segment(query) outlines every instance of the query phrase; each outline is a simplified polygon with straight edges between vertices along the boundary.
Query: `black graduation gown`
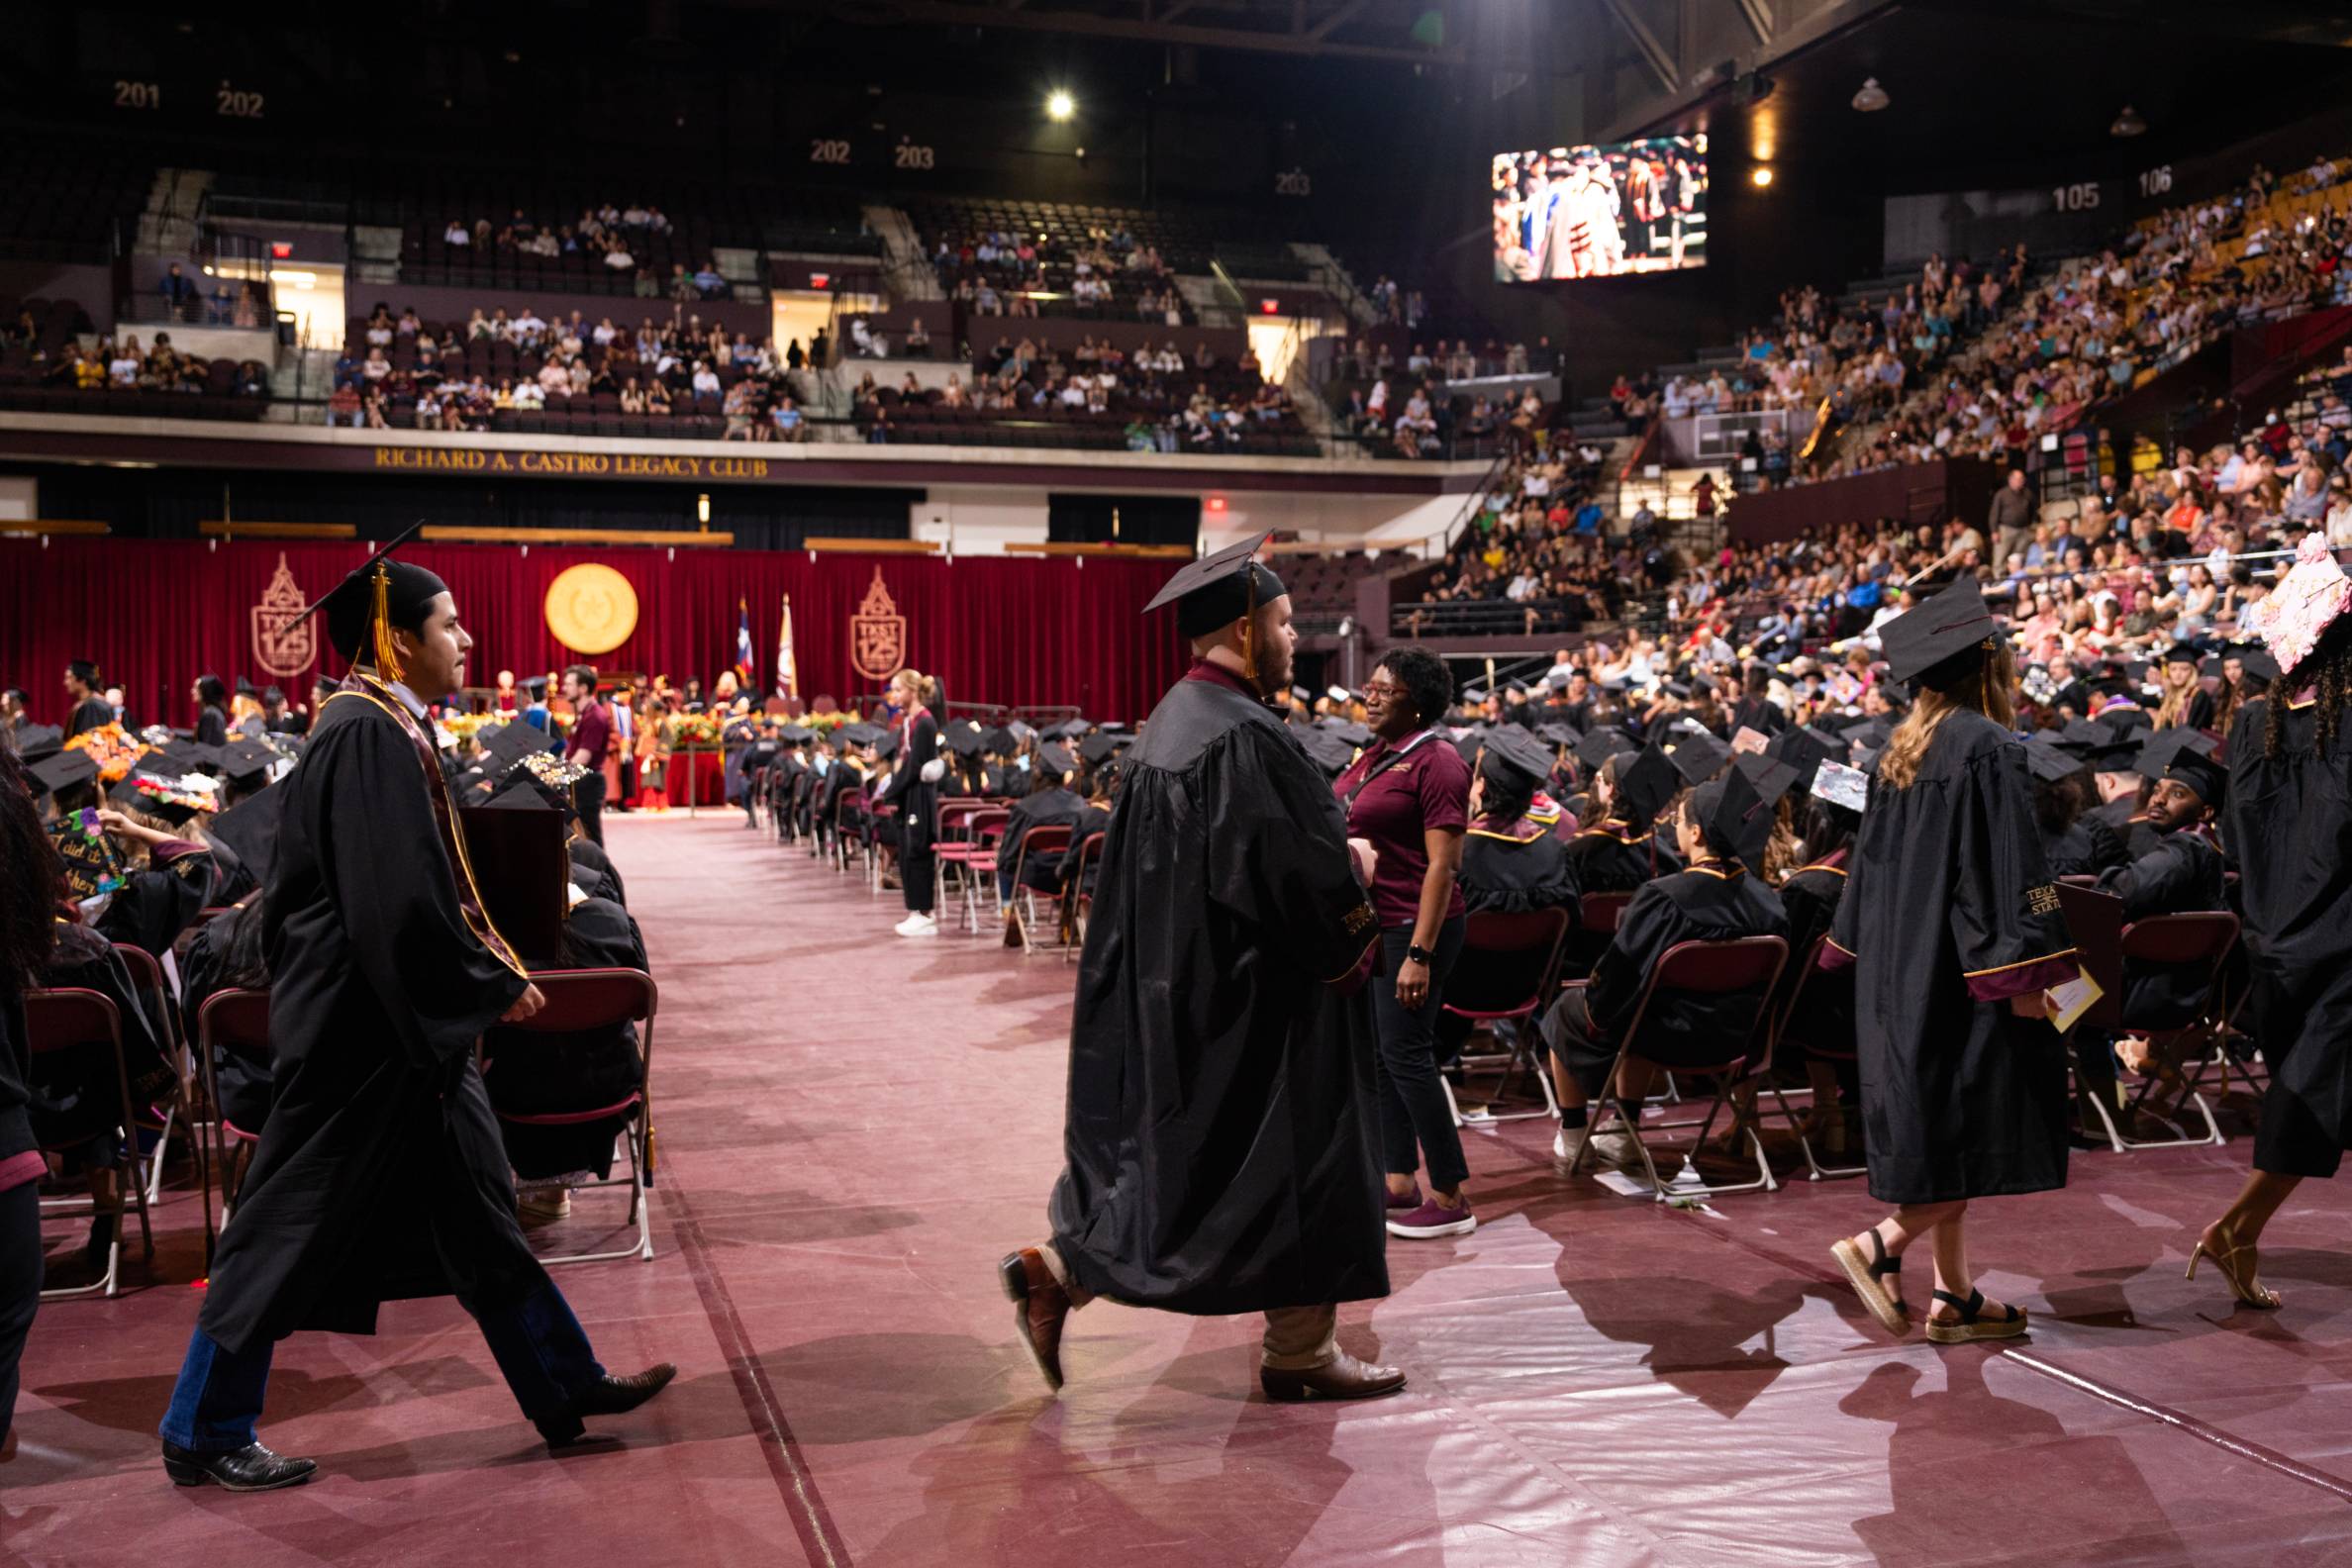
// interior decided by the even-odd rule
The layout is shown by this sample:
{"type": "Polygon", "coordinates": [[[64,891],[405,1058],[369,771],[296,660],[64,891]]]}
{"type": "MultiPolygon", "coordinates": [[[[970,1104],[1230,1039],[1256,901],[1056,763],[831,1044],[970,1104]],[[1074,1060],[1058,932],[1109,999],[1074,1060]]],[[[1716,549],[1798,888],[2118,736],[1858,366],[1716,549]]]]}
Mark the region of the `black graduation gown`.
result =
{"type": "Polygon", "coordinates": [[[463,920],[455,871],[439,830],[426,765],[407,728],[369,697],[342,694],[325,704],[301,761],[279,787],[287,790],[265,906],[265,944],[272,985],[273,1107],[218,1251],[199,1326],[236,1352],[306,1327],[371,1333],[380,1301],[442,1292],[487,1304],[515,1301],[545,1280],[515,1220],[512,1176],[473,1053],[477,1039],[522,994],[527,981],[490,951],[463,920]]]}
{"type": "Polygon", "coordinates": [[[2023,748],[1992,719],[1963,709],[1939,725],[1911,787],[1898,791],[1874,784],[1823,961],[1854,964],[1856,1028],[1870,1193],[1880,1202],[1912,1205],[2063,1186],[2068,1159],[2066,1055],[2062,1038],[2044,1020],[2015,1018],[2008,1000],[2070,979],[2078,968],[2039,842],[2023,748]]]}
{"type": "MultiPolygon", "coordinates": [[[[266,967],[260,956],[259,931],[245,931],[245,927],[260,923],[262,910],[250,905],[197,926],[178,954],[185,1037],[192,1042],[199,1038],[199,1022],[204,1002],[219,991],[244,988],[266,989],[266,967]],[[250,961],[255,972],[239,973],[241,961],[250,961]]],[[[214,1053],[213,1072],[226,1120],[245,1132],[258,1132],[266,1124],[272,1096],[272,1065],[266,1050],[245,1051],[227,1043],[214,1053]]]]}
{"type": "Polygon", "coordinates": [[[1388,1291],[1370,994],[1354,982],[1379,933],[1345,844],[1346,825],[1326,780],[1279,719],[1228,679],[1197,669],[1159,703],[1127,761],[1082,957],[1073,1016],[1063,1173],[1049,1203],[1055,1246],[1081,1287],[1125,1302],[1195,1314],[1227,1314],[1379,1297],[1388,1291]]]}
{"type": "Polygon", "coordinates": [[[113,708],[101,697],[93,695],[79,703],[72,709],[66,728],[66,738],[114,723],[117,717],[113,708]]]}
{"type": "Polygon", "coordinates": [[[1508,826],[1483,820],[1465,833],[1459,880],[1468,913],[1521,913],[1558,907],[1575,909],[1580,891],[1569,858],[1569,843],[1554,834],[1549,824],[1523,819],[1508,826]]]}
{"type": "Polygon", "coordinates": [[[1047,892],[1058,886],[1058,872],[1063,856],[1062,851],[1042,850],[1023,856],[1022,845],[1032,828],[1072,828],[1071,846],[1078,842],[1075,827],[1085,803],[1076,793],[1058,784],[1022,799],[1011,807],[996,863],[1010,871],[1018,862],[1023,885],[1047,892]]]}
{"type": "MultiPolygon", "coordinates": [[[[643,1085],[642,1063],[635,1025],[623,1025],[563,1033],[494,1028],[486,1032],[484,1081],[494,1110],[508,1114],[540,1115],[582,1111],[619,1103],[643,1085]]],[[[627,1118],[550,1127],[499,1123],[510,1164],[524,1178],[547,1178],[590,1169],[601,1178],[610,1176],[616,1136],[627,1118]]],[[[592,896],[569,908],[562,932],[560,958],[563,968],[649,968],[638,927],[618,903],[592,896]]]]}
{"type": "Polygon", "coordinates": [[[183,840],[156,846],[147,868],[129,873],[93,924],[108,940],[142,948],[159,960],[211,900],[217,865],[205,846],[183,840]]]}
{"type": "MultiPolygon", "coordinates": [[[[1669,853],[1662,853],[1654,833],[1635,834],[1621,824],[1611,820],[1578,832],[1565,844],[1567,873],[1578,896],[1590,893],[1633,893],[1656,876],[1679,870],[1679,861],[1669,853]]],[[[1606,931],[1588,931],[1580,927],[1571,932],[1564,971],[1570,978],[1588,975],[1611,939],[1606,931]]]]}
{"type": "Polygon", "coordinates": [[[208,706],[202,709],[194,731],[194,738],[197,743],[218,746],[225,743],[228,736],[227,719],[225,713],[217,707],[208,706]]]}
{"type": "Polygon", "coordinates": [[[936,836],[938,786],[922,780],[922,769],[938,755],[937,725],[928,711],[919,711],[911,724],[904,727],[904,736],[892,773],[873,804],[897,806],[897,846],[902,865],[928,859],[936,836]]]}
{"type": "Polygon", "coordinates": [[[2129,858],[2122,835],[2105,817],[2087,813],[2056,834],[2044,831],[2040,833],[2048,874],[2053,878],[2072,876],[2096,876],[2125,864],[2129,858]]]}
{"type": "Polygon", "coordinates": [[[2352,726],[2339,727],[2325,752],[2313,752],[2315,722],[2312,705],[2290,708],[2277,758],[2264,756],[2268,697],[2242,709],[2229,735],[2226,840],[2238,855],[2243,941],[2250,962],[2256,1030],[2278,1091],[2295,1095],[2341,1147],[2352,1148],[2352,726]]]}
{"type": "Polygon", "coordinates": [[[1841,853],[1828,862],[1802,867],[1788,877],[1778,891],[1788,917],[1791,956],[1774,1005],[1782,1005],[1794,994],[1797,1006],[1783,1027],[1781,1060],[1795,1060],[1816,1046],[1842,1056],[1854,1051],[1853,974],[1850,967],[1840,970],[1804,968],[1816,940],[1830,931],[1848,880],[1841,853]]]}
{"type": "MultiPolygon", "coordinates": [[[[2202,830],[2189,829],[2162,834],[2150,852],[2101,875],[2099,889],[2122,898],[2124,922],[2132,923],[2154,916],[2224,910],[2223,869],[2219,850],[2202,830]]],[[[2174,964],[2126,963],[2121,1004],[2123,1023],[2129,1029],[2166,1029],[2186,1027],[2211,988],[2208,974],[2203,968],[2174,964]]]]}
{"type": "Polygon", "coordinates": [[[626,906],[625,885],[608,852],[601,846],[575,833],[568,841],[566,846],[575,876],[582,870],[591,872],[597,885],[581,884],[594,896],[606,898],[619,905],[626,906]]]}
{"type": "MultiPolygon", "coordinates": [[[[1681,942],[1788,934],[1788,918],[1778,895],[1745,869],[1698,865],[1644,884],[1624,913],[1615,936],[1595,967],[1585,997],[1587,1014],[1599,1034],[1616,1043],[1632,1021],[1646,979],[1667,950],[1681,942]]],[[[1640,1048],[1646,1058],[1667,1065],[1711,1063],[1750,1030],[1767,997],[1759,988],[1719,994],[1663,994],[1642,1021],[1640,1048]]]]}

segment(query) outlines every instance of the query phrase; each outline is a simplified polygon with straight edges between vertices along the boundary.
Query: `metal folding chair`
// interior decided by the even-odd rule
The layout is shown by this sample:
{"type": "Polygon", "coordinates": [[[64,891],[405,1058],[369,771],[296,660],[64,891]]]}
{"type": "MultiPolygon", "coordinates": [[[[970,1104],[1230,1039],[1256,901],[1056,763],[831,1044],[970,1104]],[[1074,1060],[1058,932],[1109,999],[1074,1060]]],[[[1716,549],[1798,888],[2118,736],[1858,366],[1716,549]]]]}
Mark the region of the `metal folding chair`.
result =
{"type": "MultiPolygon", "coordinates": [[[[1631,1136],[1657,1201],[1777,1188],[1754,1120],[1729,1093],[1735,1082],[1769,1071],[1771,1050],[1771,994],[1789,952],[1784,938],[1768,935],[1719,940],[1683,941],[1668,949],[1648,974],[1602,1090],[1599,1113],[1616,1115],[1631,1136]],[[1651,1127],[1652,1133],[1696,1126],[1698,1131],[1684,1164],[1695,1173],[1694,1155],[1703,1147],[1717,1113],[1727,1105],[1732,1113],[1734,1133],[1746,1131],[1755,1155],[1759,1178],[1755,1182],[1720,1185],[1687,1182],[1671,1188],[1661,1181],[1640,1126],[1639,1108],[1628,1108],[1620,1099],[1617,1078],[1628,1060],[1643,1060],[1661,1074],[1704,1077],[1710,1081],[1715,1093],[1703,1120],[1659,1123],[1651,1127]],[[1724,1055],[1702,1063],[1664,1064],[1642,1054],[1643,1030],[1653,1004],[1664,993],[1718,995],[1753,990],[1758,998],[1755,1016],[1738,1038],[1723,1040],[1724,1055]],[[1760,1052],[1752,1045],[1760,1029],[1765,1036],[1760,1052]]],[[[1580,1171],[1593,1152],[1590,1136],[1579,1149],[1570,1174],[1580,1171]]]]}
{"type": "MultiPolygon", "coordinates": [[[[1775,1025],[1774,1045],[1789,1037],[1789,1026],[1796,1016],[1800,1002],[1813,987],[1835,982],[1818,968],[1818,961],[1827,939],[1825,934],[1813,939],[1801,959],[1797,975],[1775,1025]]],[[[1767,1077],[1764,1083],[1795,1131],[1808,1166],[1810,1181],[1839,1179],[1867,1173],[1867,1165],[1825,1166],[1817,1159],[1803,1122],[1795,1116],[1778,1087],[1767,1077]]],[[[1808,1053],[1834,1061],[1853,1061],[1856,1053],[1852,1040],[1826,1041],[1808,1036],[1803,1042],[1808,1053]]]]}
{"type": "Polygon", "coordinates": [[[2123,1032],[2146,1041],[2151,1051],[2178,1075],[2179,1092],[2168,1097],[2169,1115],[2149,1103],[2166,1081],[2162,1073],[2144,1074],[2118,1121],[2099,1094],[2082,1094],[2077,1100],[2093,1109],[2112,1151],[2156,1147],[2218,1145],[2227,1141],[2200,1088],[2206,1073],[2218,1067],[2227,1083],[2227,1011],[2221,978],[2223,966],[2240,936],[2240,923],[2234,913],[2215,911],[2149,917],[2123,928],[2121,949],[2124,968],[2164,966],[2205,972],[2206,986],[2191,1020],[2177,1029],[2135,1028],[2127,1018],[2123,1032]],[[2125,1135],[2123,1127],[2134,1124],[2143,1109],[2176,1129],[2174,1137],[2138,1138],[2125,1135]],[[2194,1135],[2182,1126],[2182,1113],[2193,1109],[2204,1126],[2204,1135],[2194,1135]]]}
{"type": "MultiPolygon", "coordinates": [[[[1031,931],[1039,920],[1035,891],[1022,882],[1022,873],[1030,854],[1051,852],[1067,854],[1073,829],[1068,826],[1041,826],[1029,829],[1023,836],[1014,863],[1012,885],[1014,896],[1022,902],[1023,916],[1021,927],[1023,951],[1027,954],[1038,950],[1031,931]]],[[[1048,895],[1048,899],[1058,907],[1059,895],[1048,895]]]]}
{"type": "MultiPolygon", "coordinates": [[[[1541,1010],[1555,988],[1560,957],[1572,921],[1565,907],[1519,913],[1473,913],[1466,918],[1462,954],[1475,952],[1526,959],[1527,989],[1523,996],[1499,1006],[1457,1006],[1452,988],[1457,975],[1449,977],[1441,1011],[1481,1026],[1493,1036],[1495,1024],[1508,1021],[1528,1025],[1541,1010]]],[[[1493,1098],[1500,1099],[1516,1075],[1526,1072],[1538,1085],[1542,1103],[1537,1109],[1510,1112],[1483,1111],[1465,1117],[1448,1076],[1440,1076],[1454,1125],[1483,1124],[1555,1116],[1559,1113],[1549,1070],[1531,1028],[1519,1029],[1507,1050],[1477,1054],[1465,1050],[1460,1060],[1465,1071],[1495,1069],[1499,1072],[1493,1098]]]]}
{"type": "Polygon", "coordinates": [[[1092,895],[1085,890],[1088,870],[1100,856],[1106,836],[1105,831],[1098,831],[1088,834],[1076,850],[1076,861],[1064,883],[1064,906],[1062,922],[1064,932],[1063,952],[1066,963],[1076,962],[1083,948],[1087,923],[1091,916],[1092,895]]]}
{"type": "Polygon", "coordinates": [[[641,1088],[619,1102],[558,1113],[519,1114],[496,1112],[501,1123],[518,1127],[561,1127],[621,1120],[618,1135],[624,1143],[630,1168],[629,1180],[604,1179],[566,1184],[567,1192],[626,1187],[631,1194],[627,1222],[637,1225],[637,1241],[623,1249],[540,1258],[542,1265],[554,1265],[635,1257],[650,1261],[653,1251],[647,1192],[654,1180],[649,1091],[654,1019],[659,991],[651,976],[637,969],[539,970],[531,976],[546,1004],[527,1022],[497,1026],[527,1032],[565,1033],[629,1023],[637,1024],[641,1088]]]}
{"type": "MultiPolygon", "coordinates": [[[[122,1202],[136,1203],[143,1241],[143,1258],[152,1258],[153,1247],[147,1195],[136,1157],[137,1128],[123,1049],[121,1018],[114,1001],[99,992],[78,988],[36,988],[23,994],[29,1056],[34,1057],[85,1048],[103,1042],[110,1046],[120,1105],[116,1162],[118,1202],[114,1211],[105,1271],[101,1279],[87,1286],[42,1290],[41,1299],[50,1300],[97,1294],[112,1298],[118,1291],[123,1238],[122,1202]]],[[[97,1215],[96,1199],[56,1198],[41,1202],[44,1217],[97,1215]]]]}
{"type": "Polygon", "coordinates": [[[268,991],[232,989],[214,993],[199,1006],[196,1051],[208,1098],[213,1108],[212,1138],[212,1164],[222,1172],[222,1226],[227,1225],[244,1166],[259,1137],[261,1127],[243,1127],[229,1121],[219,1090],[215,1056],[220,1050],[239,1045],[265,1056],[269,1053],[268,991]]]}
{"type": "MultiPolygon", "coordinates": [[[[163,1105],[147,1107],[148,1115],[142,1125],[142,1131],[154,1133],[153,1153],[140,1157],[149,1206],[161,1202],[163,1166],[174,1125],[184,1122],[193,1129],[192,1087],[195,1075],[179,1013],[161,962],[143,948],[119,942],[112,945],[134,981],[144,1007],[161,1029],[176,1078],[172,1095],[163,1105]]],[[[209,1220],[209,1180],[200,1143],[190,1130],[191,1155],[207,1188],[207,1211],[209,1220]]]]}

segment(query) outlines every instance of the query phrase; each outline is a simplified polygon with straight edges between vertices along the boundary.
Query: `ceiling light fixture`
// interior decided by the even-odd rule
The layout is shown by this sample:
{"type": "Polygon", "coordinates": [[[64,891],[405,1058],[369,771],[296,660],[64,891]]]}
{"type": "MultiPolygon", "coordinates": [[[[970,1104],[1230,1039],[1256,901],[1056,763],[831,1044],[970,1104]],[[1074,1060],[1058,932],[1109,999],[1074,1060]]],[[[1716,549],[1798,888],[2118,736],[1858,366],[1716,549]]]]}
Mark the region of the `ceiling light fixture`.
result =
{"type": "Polygon", "coordinates": [[[1871,113],[1882,111],[1889,107],[1891,100],[1884,88],[1872,77],[1868,77],[1850,102],[1856,112],[1871,113]]]}
{"type": "Polygon", "coordinates": [[[1073,117],[1075,110],[1075,102],[1071,93],[1064,89],[1057,89],[1049,94],[1045,106],[1048,117],[1057,122],[1065,122],[1073,117]]]}
{"type": "Polygon", "coordinates": [[[2125,105],[2110,126],[2110,135],[2116,138],[2131,138],[2144,134],[2148,128],[2146,123],[2131,105],[2125,105]]]}

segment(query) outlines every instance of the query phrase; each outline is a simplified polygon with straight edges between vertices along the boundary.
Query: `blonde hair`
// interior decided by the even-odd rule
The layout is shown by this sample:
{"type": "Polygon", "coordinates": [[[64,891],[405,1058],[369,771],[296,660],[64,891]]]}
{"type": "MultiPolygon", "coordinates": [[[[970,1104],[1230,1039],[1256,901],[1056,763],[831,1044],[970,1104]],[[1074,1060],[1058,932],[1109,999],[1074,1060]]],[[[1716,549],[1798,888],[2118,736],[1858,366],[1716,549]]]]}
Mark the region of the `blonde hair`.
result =
{"type": "Polygon", "coordinates": [[[1877,776],[1880,784],[1892,789],[1908,789],[1915,780],[1923,757],[1942,723],[1955,712],[1965,710],[1985,715],[2007,729],[2014,722],[2012,691],[2013,661],[2006,641],[1996,638],[1984,660],[1943,689],[1924,688],[1879,758],[1877,776]]]}
{"type": "Polygon", "coordinates": [[[2154,726],[2159,729],[2179,727],[2186,724],[2195,698],[2200,689],[2197,665],[2184,662],[2167,661],[2160,667],[2165,673],[2159,676],[2164,692],[2154,716],[2154,726]],[[2187,678],[2176,684],[2168,674],[2175,666],[2188,671],[2187,678]]]}
{"type": "Polygon", "coordinates": [[[911,665],[900,669],[891,679],[891,687],[895,689],[904,688],[912,691],[920,705],[930,707],[938,701],[939,686],[935,678],[927,677],[911,665]]]}

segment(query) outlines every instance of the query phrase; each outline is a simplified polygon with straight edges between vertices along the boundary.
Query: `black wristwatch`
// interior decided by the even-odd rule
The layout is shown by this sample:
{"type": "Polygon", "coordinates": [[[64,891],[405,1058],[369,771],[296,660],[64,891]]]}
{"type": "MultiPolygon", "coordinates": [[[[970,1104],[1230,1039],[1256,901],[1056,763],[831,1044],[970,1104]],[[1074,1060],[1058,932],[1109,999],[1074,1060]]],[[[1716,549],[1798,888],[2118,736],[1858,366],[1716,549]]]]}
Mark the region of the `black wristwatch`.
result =
{"type": "Polygon", "coordinates": [[[1407,961],[1417,962],[1426,965],[1433,964],[1433,953],[1416,944],[1409,944],[1406,954],[1407,961]]]}

